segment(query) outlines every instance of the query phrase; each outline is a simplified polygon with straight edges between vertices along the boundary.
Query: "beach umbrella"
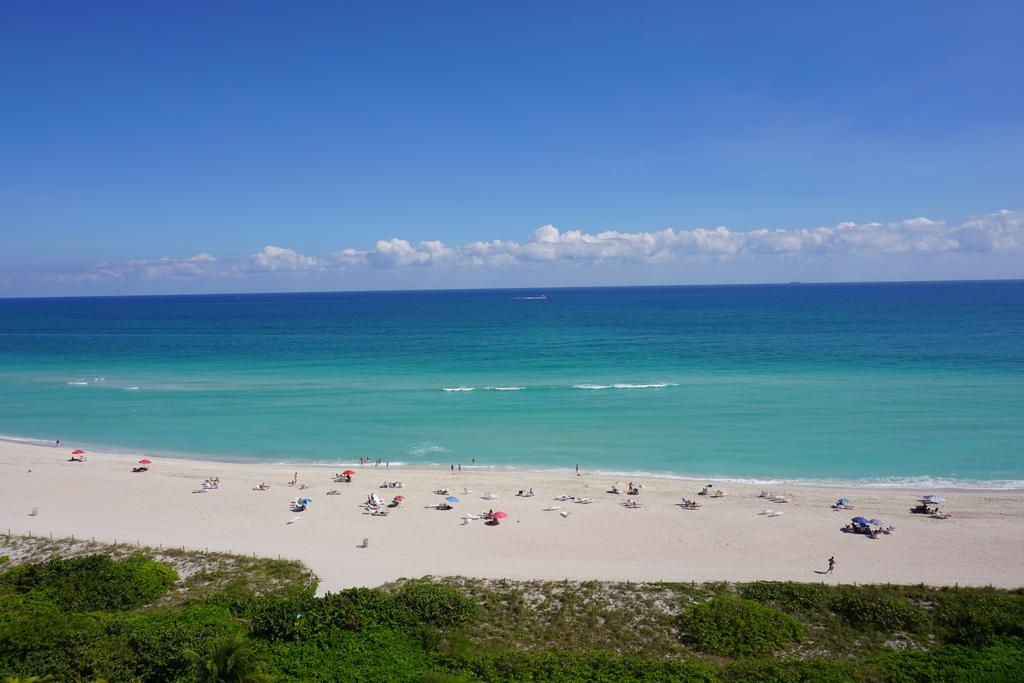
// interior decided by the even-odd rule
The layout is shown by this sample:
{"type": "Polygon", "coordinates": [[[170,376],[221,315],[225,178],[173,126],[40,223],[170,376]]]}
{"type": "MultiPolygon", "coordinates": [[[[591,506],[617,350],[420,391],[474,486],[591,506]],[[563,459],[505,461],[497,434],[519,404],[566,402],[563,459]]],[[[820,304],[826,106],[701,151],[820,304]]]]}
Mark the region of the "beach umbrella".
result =
{"type": "Polygon", "coordinates": [[[138,461],[138,464],[143,465],[147,465],[152,464],[150,460],[148,459],[142,459],[138,461]]]}
{"type": "Polygon", "coordinates": [[[461,502],[459,498],[455,496],[448,496],[445,500],[448,502],[452,503],[456,503],[461,502]]]}
{"type": "Polygon", "coordinates": [[[841,505],[848,504],[851,500],[847,498],[841,498],[837,500],[837,504],[841,505]]]}
{"type": "Polygon", "coordinates": [[[945,499],[938,496],[931,495],[923,497],[923,501],[926,503],[936,504],[941,503],[946,503],[945,499]]]}
{"type": "Polygon", "coordinates": [[[356,472],[353,470],[349,469],[342,472],[343,475],[354,475],[356,472]]]}
{"type": "Polygon", "coordinates": [[[297,501],[300,505],[308,505],[312,503],[311,499],[307,498],[302,498],[297,501]]]}
{"type": "Polygon", "coordinates": [[[861,516],[855,517],[851,520],[854,524],[863,525],[867,525],[870,523],[868,519],[861,516]]]}
{"type": "Polygon", "coordinates": [[[78,449],[80,450],[76,450],[71,453],[73,455],[81,455],[86,453],[84,452],[86,451],[78,449]]]}
{"type": "Polygon", "coordinates": [[[884,526],[884,522],[880,520],[873,518],[869,520],[870,524],[878,526],[884,526]]]}
{"type": "Polygon", "coordinates": [[[492,516],[493,519],[503,519],[508,517],[508,513],[501,511],[497,511],[499,512],[494,512],[492,516]]]}
{"type": "Polygon", "coordinates": [[[398,495],[393,498],[394,503],[395,502],[402,502],[405,500],[405,496],[401,495],[398,495]]]}

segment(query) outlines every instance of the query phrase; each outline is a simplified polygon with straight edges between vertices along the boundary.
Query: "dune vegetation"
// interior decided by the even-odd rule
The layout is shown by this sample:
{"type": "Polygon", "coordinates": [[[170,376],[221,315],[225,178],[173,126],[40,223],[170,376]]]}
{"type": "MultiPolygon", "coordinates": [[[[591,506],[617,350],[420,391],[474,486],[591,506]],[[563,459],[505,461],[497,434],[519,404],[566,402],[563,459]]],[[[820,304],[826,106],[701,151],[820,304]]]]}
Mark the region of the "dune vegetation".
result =
{"type": "Polygon", "coordinates": [[[922,586],[833,586],[784,582],[730,584],[563,582],[523,582],[431,577],[401,581],[373,589],[358,588],[317,596],[315,578],[299,564],[281,560],[36,539],[0,538],[0,620],[0,676],[12,681],[325,681],[372,679],[406,681],[845,681],[1024,680],[1024,591],[987,588],[934,588],[922,586]]]}

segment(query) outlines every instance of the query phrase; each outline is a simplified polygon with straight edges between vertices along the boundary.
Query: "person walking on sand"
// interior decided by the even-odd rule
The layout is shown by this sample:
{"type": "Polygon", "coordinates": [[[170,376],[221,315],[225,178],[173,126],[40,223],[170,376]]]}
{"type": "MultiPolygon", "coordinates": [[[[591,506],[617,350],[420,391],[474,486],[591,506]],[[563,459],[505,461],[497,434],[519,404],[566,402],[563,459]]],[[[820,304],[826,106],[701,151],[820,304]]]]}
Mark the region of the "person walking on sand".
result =
{"type": "Polygon", "coordinates": [[[829,574],[833,573],[834,568],[836,563],[833,555],[828,560],[828,570],[824,573],[829,574]]]}

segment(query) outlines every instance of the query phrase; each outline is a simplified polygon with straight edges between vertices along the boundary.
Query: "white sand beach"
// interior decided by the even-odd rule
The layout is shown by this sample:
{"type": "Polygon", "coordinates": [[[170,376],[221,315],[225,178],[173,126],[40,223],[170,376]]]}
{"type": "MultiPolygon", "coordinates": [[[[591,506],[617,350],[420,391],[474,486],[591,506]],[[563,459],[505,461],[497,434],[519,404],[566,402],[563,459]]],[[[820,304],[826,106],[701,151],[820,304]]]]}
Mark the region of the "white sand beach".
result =
{"type": "Polygon", "coordinates": [[[68,462],[71,449],[0,441],[0,531],[225,551],[301,560],[322,578],[321,589],[376,585],[402,577],[445,575],[524,579],[589,579],[641,581],[778,580],[1023,586],[1024,578],[1024,491],[935,491],[797,486],[773,487],[774,493],[791,495],[791,503],[774,503],[758,497],[761,487],[721,484],[728,495],[714,499],[695,495],[706,482],[644,477],[639,510],[622,506],[628,496],[606,493],[615,478],[545,472],[358,467],[352,483],[333,483],[336,468],[155,458],[147,473],[130,472],[138,457],[89,452],[85,463],[68,462]],[[894,524],[896,531],[875,540],[839,531],[856,514],[894,524]],[[944,495],[951,518],[942,520],[909,512],[920,494],[944,495]],[[371,516],[359,505],[373,492],[388,500],[401,493],[406,501],[386,516],[371,516]],[[493,509],[509,513],[499,526],[463,522],[463,515],[493,509]],[[461,499],[450,512],[425,508],[444,499],[433,492],[444,486],[461,499]],[[841,496],[851,497],[855,510],[836,512],[828,506],[841,496]],[[306,512],[290,512],[288,502],[299,496],[313,500],[306,512]],[[689,512],[676,505],[683,496],[700,500],[702,509],[689,512]],[[207,476],[220,477],[220,489],[196,494],[207,476]],[[593,498],[593,504],[554,501],[561,494],[593,498]],[[829,556],[837,558],[836,573],[822,576],[829,556]],[[377,488],[385,481],[403,481],[402,489],[377,488]],[[533,487],[535,497],[519,498],[515,492],[533,487]],[[288,485],[297,469],[301,489],[288,485]],[[774,518],[760,513],[767,508],[784,513],[774,518]],[[259,481],[270,485],[269,491],[253,491],[259,481]],[[497,494],[498,500],[482,500],[487,490],[497,494]],[[544,509],[559,505],[568,517],[544,509]]]}

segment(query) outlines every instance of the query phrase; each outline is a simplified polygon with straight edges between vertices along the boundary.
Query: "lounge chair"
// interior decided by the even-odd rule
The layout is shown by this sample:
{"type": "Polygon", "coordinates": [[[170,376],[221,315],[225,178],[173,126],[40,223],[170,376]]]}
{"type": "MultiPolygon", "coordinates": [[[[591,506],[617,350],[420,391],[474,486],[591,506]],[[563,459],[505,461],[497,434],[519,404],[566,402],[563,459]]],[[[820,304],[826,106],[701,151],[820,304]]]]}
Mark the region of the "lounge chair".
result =
{"type": "Polygon", "coordinates": [[[546,511],[558,511],[562,510],[561,506],[553,505],[554,506],[549,506],[544,508],[543,510],[546,511]]]}
{"type": "Polygon", "coordinates": [[[482,496],[482,499],[487,500],[494,500],[498,498],[498,496],[493,493],[488,491],[482,496]]]}
{"type": "Polygon", "coordinates": [[[560,511],[559,513],[562,518],[567,518],[572,513],[568,511],[560,511]]]}
{"type": "Polygon", "coordinates": [[[586,497],[582,497],[584,498],[579,498],[574,500],[575,503],[582,504],[589,504],[593,503],[593,499],[586,497]]]}

